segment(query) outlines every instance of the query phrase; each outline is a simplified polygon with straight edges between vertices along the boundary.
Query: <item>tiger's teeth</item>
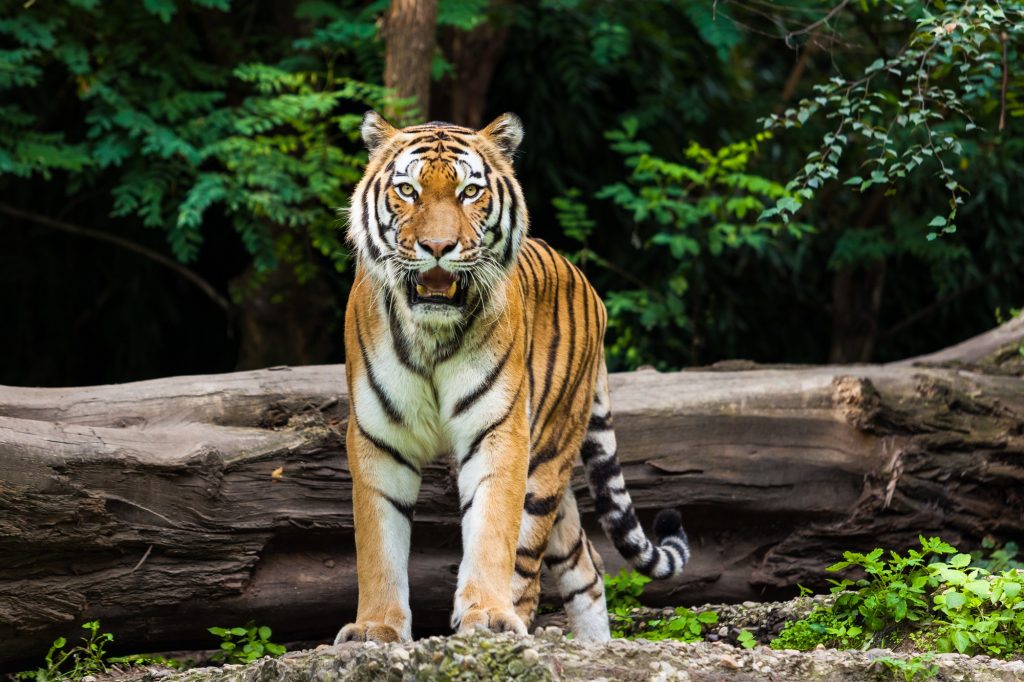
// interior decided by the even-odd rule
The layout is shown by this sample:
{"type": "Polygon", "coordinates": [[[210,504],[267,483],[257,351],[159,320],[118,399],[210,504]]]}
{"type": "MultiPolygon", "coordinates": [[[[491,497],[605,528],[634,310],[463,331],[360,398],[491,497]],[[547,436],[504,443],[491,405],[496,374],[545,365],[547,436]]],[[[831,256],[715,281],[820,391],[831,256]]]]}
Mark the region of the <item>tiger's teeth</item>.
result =
{"type": "Polygon", "coordinates": [[[425,288],[422,284],[416,284],[416,292],[418,296],[425,297],[427,294],[426,286],[425,288]]]}
{"type": "Polygon", "coordinates": [[[446,298],[453,298],[456,292],[457,286],[456,281],[453,281],[445,293],[446,298]]]}

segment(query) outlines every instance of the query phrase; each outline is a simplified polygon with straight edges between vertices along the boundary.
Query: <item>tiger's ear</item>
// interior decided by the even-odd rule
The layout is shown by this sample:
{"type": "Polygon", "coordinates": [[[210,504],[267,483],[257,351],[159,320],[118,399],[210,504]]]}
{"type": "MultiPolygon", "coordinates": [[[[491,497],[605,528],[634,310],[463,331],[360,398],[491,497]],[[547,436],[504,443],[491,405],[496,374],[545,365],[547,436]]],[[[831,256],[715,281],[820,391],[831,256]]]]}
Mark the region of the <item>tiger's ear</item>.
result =
{"type": "Polygon", "coordinates": [[[489,139],[504,152],[507,156],[511,157],[520,145],[524,132],[522,122],[518,116],[512,113],[503,113],[478,133],[489,139]]]}
{"type": "Polygon", "coordinates": [[[372,110],[365,113],[360,129],[361,135],[365,145],[372,157],[377,150],[386,143],[397,133],[397,129],[395,128],[379,114],[372,110]]]}

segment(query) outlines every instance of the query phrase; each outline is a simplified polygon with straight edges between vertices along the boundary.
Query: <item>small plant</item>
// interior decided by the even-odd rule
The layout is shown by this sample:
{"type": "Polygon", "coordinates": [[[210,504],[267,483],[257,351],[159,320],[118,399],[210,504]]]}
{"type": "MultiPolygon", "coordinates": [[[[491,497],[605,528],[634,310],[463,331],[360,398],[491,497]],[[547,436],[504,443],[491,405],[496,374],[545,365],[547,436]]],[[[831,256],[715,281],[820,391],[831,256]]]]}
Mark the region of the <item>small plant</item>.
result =
{"type": "Polygon", "coordinates": [[[632,639],[642,639],[654,641],[670,639],[686,642],[695,642],[704,640],[704,626],[718,623],[718,614],[713,611],[704,611],[696,613],[685,607],[677,607],[671,617],[646,620],[639,627],[638,631],[628,637],[632,639]]]}
{"type": "Polygon", "coordinates": [[[635,571],[624,568],[614,575],[605,574],[604,578],[606,599],[610,611],[625,614],[630,609],[641,606],[639,599],[643,592],[645,586],[652,580],[635,571]]]}
{"type": "Polygon", "coordinates": [[[107,659],[108,664],[128,667],[135,666],[156,666],[175,669],[182,669],[187,666],[180,660],[159,655],[147,654],[131,654],[123,656],[113,657],[107,659]]]}
{"type": "Polygon", "coordinates": [[[906,659],[898,659],[886,656],[876,660],[883,665],[893,674],[894,679],[902,679],[906,682],[915,682],[930,679],[937,675],[939,669],[937,665],[931,663],[933,655],[929,653],[922,656],[916,656],[906,659]]]}
{"type": "Polygon", "coordinates": [[[16,680],[32,680],[36,682],[49,682],[59,680],[80,680],[85,676],[98,674],[106,671],[107,667],[104,661],[106,645],[114,639],[111,633],[99,633],[100,624],[98,620],[85,623],[81,627],[88,631],[88,635],[81,638],[81,644],[65,650],[67,639],[61,636],[54,641],[45,657],[45,666],[32,671],[24,671],[13,674],[16,680]],[[65,671],[67,665],[72,666],[65,671]]]}
{"type": "Polygon", "coordinates": [[[230,664],[243,664],[252,662],[266,655],[279,656],[285,653],[285,647],[271,642],[272,630],[266,626],[256,626],[252,620],[243,627],[226,628],[216,627],[207,628],[210,633],[221,638],[220,651],[214,656],[214,660],[230,664]]]}
{"type": "MultiPolygon", "coordinates": [[[[865,576],[855,580],[831,581],[837,598],[832,606],[820,607],[803,619],[789,623],[771,644],[774,649],[810,649],[820,644],[833,647],[856,648],[883,645],[894,647],[908,642],[918,649],[1006,657],[1024,648],[1024,600],[1021,595],[1024,572],[1012,567],[996,574],[981,566],[972,566],[972,555],[964,554],[937,538],[920,538],[921,551],[911,550],[904,556],[892,551],[886,560],[880,548],[866,554],[846,552],[843,561],[829,567],[830,572],[859,567],[865,576]]],[[[996,561],[1010,562],[1017,548],[1009,548],[996,561]]]]}
{"type": "Polygon", "coordinates": [[[1019,557],[1019,546],[1013,541],[1001,545],[989,535],[982,540],[982,550],[987,550],[987,555],[980,551],[971,552],[974,565],[992,572],[999,572],[1011,569],[1019,569],[1024,570],[1024,557],[1019,557]]]}
{"type": "Polygon", "coordinates": [[[613,637],[633,639],[637,638],[656,641],[670,639],[688,642],[695,642],[703,639],[705,626],[718,622],[718,614],[712,610],[696,613],[685,607],[676,608],[673,615],[666,618],[636,619],[631,611],[641,606],[640,598],[645,586],[652,580],[633,570],[623,569],[619,573],[612,575],[606,574],[604,578],[613,637]]]}
{"type": "Polygon", "coordinates": [[[749,649],[756,647],[758,642],[753,634],[747,630],[741,630],[737,638],[738,643],[744,648],[749,649]]]}

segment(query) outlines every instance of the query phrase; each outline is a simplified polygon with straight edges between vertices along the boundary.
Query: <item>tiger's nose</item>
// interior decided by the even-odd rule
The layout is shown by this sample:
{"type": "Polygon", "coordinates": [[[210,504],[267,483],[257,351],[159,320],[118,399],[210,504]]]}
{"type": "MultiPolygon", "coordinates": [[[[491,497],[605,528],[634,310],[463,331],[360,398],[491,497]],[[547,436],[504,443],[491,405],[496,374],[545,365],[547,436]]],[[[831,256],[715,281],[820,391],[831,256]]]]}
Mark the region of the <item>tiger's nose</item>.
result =
{"type": "Polygon", "coordinates": [[[433,254],[436,258],[440,258],[454,249],[457,243],[457,240],[445,239],[426,239],[418,242],[423,249],[433,254]]]}

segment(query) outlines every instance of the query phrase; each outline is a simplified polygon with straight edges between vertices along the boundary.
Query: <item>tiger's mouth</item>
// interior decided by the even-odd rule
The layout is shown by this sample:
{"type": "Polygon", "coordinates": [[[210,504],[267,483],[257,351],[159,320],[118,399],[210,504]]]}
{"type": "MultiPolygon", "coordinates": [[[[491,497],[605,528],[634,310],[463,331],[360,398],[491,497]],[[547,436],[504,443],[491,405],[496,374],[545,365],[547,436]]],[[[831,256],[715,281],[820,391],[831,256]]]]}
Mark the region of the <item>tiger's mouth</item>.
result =
{"type": "Polygon", "coordinates": [[[435,267],[408,279],[407,285],[410,306],[426,304],[444,305],[459,308],[464,307],[466,295],[466,285],[457,274],[449,272],[440,267],[435,267]]]}

